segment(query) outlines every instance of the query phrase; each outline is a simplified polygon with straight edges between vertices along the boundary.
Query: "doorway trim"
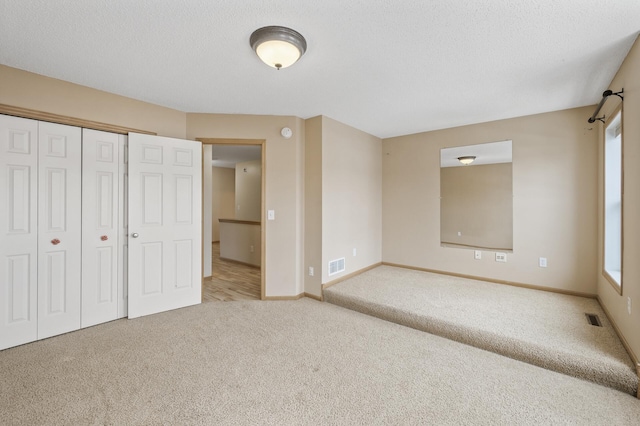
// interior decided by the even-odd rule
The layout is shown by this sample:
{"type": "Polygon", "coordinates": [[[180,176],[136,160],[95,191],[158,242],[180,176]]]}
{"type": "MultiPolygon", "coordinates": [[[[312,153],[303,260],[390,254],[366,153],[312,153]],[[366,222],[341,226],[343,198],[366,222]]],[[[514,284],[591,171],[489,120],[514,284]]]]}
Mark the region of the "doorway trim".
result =
{"type": "MultiPolygon", "coordinates": [[[[261,300],[266,300],[266,290],[265,286],[266,282],[265,270],[266,260],[266,212],[265,208],[266,176],[266,139],[241,139],[219,138],[195,138],[195,140],[200,142],[204,145],[261,145],[261,225],[260,235],[261,241],[261,263],[260,268],[261,284],[261,300]]],[[[204,280],[201,285],[204,292],[204,280]]],[[[204,237],[203,239],[203,250],[204,248],[204,237]]],[[[203,217],[204,219],[204,210],[203,217]]]]}

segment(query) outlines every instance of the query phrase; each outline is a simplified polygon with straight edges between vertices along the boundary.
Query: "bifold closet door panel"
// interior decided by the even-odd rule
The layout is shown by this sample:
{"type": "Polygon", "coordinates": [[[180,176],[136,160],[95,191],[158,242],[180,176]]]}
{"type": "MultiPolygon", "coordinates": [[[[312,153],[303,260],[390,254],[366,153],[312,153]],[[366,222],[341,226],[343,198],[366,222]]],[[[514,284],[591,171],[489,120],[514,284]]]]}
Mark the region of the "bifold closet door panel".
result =
{"type": "Polygon", "coordinates": [[[43,122],[38,122],[39,147],[38,152],[38,291],[38,340],[80,328],[81,312],[81,148],[81,128],[43,122]]]}
{"type": "Polygon", "coordinates": [[[0,350],[37,340],[37,254],[37,219],[38,125],[38,121],[0,115],[0,350]]]}
{"type": "Polygon", "coordinates": [[[126,135],[118,135],[119,141],[119,189],[119,228],[118,275],[118,311],[117,318],[123,318],[128,316],[128,271],[127,267],[128,259],[128,209],[127,205],[128,199],[128,139],[126,135]]]}
{"type": "Polygon", "coordinates": [[[81,326],[86,327],[117,319],[118,315],[118,257],[120,228],[119,224],[119,170],[120,154],[119,135],[95,130],[83,129],[82,134],[82,303],[82,315],[81,326]]]}

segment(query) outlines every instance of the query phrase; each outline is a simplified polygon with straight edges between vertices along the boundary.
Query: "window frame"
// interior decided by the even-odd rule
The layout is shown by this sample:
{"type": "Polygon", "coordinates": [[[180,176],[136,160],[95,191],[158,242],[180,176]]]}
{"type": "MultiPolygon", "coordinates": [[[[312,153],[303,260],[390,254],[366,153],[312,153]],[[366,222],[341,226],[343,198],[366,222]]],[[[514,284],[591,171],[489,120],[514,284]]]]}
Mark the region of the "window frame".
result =
{"type": "Polygon", "coordinates": [[[602,275],[622,297],[623,291],[624,250],[624,129],[623,106],[622,101],[611,113],[608,119],[604,121],[603,130],[603,172],[602,221],[603,229],[602,244],[602,275]],[[607,271],[606,264],[606,244],[607,222],[606,211],[607,207],[606,203],[607,163],[607,129],[619,114],[620,116],[620,277],[619,282],[607,271]]]}

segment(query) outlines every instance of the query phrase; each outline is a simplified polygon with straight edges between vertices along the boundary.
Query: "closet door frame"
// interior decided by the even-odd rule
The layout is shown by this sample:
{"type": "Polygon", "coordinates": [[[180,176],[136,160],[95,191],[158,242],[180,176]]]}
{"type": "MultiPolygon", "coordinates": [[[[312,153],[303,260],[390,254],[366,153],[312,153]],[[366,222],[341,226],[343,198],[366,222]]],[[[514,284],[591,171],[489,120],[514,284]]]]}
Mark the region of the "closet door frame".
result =
{"type": "MultiPolygon", "coordinates": [[[[0,349],[13,346],[79,329],[82,325],[82,273],[81,269],[82,247],[82,129],[92,129],[118,134],[120,167],[118,171],[118,187],[124,201],[118,204],[118,213],[117,306],[117,319],[128,316],[128,208],[128,156],[127,135],[131,132],[144,135],[157,135],[153,132],[108,124],[8,105],[0,104],[0,115],[9,119],[30,121],[38,130],[32,132],[34,161],[30,171],[30,192],[33,224],[32,228],[36,244],[31,244],[35,251],[32,258],[28,297],[30,333],[18,333],[21,342],[8,342],[4,335],[0,334],[0,349]],[[47,285],[39,286],[39,280],[43,275],[47,285]],[[39,190],[40,185],[46,186],[46,191],[39,190]],[[64,128],[69,128],[71,133],[65,133],[64,128]],[[43,130],[41,139],[40,125],[43,130]],[[70,134],[77,133],[77,137],[70,134]]],[[[188,268],[197,279],[198,295],[181,301],[182,306],[200,303],[201,285],[201,241],[194,240],[190,252],[198,259],[198,267],[188,268]]],[[[192,207],[196,216],[201,214],[201,203],[196,202],[192,207]]],[[[194,200],[201,196],[200,191],[194,191],[194,200]]],[[[192,175],[196,179],[201,179],[201,167],[197,175],[192,175]]],[[[196,156],[198,161],[202,150],[200,145],[196,156]]],[[[200,225],[199,215],[194,221],[200,225]]],[[[7,291],[1,284],[0,291],[7,291]]],[[[4,331],[0,322],[0,333],[4,331]]],[[[194,141],[181,140],[190,144],[194,141]]]]}

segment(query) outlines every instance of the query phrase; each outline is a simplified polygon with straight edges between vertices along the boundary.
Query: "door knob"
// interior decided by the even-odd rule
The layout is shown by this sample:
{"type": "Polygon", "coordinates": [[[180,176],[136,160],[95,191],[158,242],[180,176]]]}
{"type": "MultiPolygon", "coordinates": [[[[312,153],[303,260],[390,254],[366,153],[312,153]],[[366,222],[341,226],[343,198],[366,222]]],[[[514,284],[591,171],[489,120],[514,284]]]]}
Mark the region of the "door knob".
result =
{"type": "Polygon", "coordinates": [[[61,242],[60,240],[56,238],[56,239],[51,240],[51,244],[56,245],[57,245],[61,242]]]}
{"type": "Polygon", "coordinates": [[[139,234],[137,233],[132,233],[131,237],[132,236],[134,238],[138,238],[139,234]]]}
{"type": "Polygon", "coordinates": [[[107,241],[108,240],[108,236],[107,235],[103,235],[99,238],[103,241],[107,241]]]}

